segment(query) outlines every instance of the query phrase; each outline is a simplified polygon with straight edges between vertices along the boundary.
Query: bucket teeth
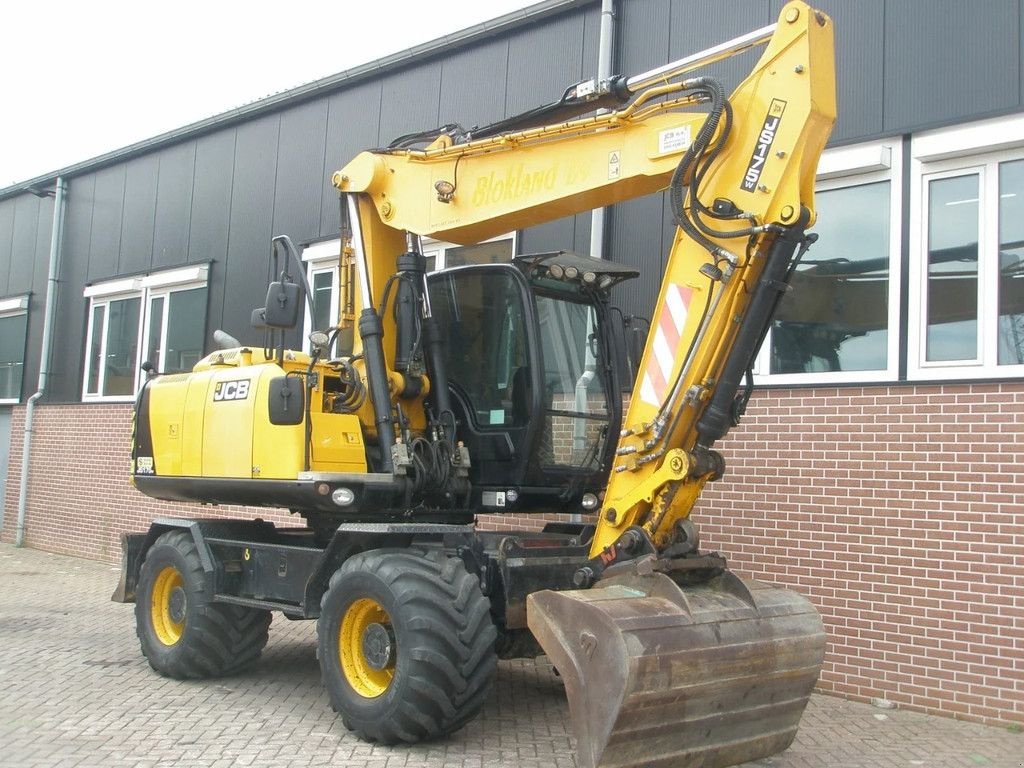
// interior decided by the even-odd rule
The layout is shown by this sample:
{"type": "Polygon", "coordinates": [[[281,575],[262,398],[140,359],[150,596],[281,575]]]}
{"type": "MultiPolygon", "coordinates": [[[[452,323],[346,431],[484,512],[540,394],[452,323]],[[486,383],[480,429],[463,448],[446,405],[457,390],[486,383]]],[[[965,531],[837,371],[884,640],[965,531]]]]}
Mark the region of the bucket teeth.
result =
{"type": "Polygon", "coordinates": [[[823,657],[825,640],[821,619],[804,597],[776,586],[741,579],[727,572],[699,585],[681,587],[665,574],[618,577],[589,590],[533,593],[526,601],[529,627],[565,682],[580,768],[623,766],[671,766],[675,768],[722,768],[775,754],[791,745],[802,714],[817,679],[823,657]]]}

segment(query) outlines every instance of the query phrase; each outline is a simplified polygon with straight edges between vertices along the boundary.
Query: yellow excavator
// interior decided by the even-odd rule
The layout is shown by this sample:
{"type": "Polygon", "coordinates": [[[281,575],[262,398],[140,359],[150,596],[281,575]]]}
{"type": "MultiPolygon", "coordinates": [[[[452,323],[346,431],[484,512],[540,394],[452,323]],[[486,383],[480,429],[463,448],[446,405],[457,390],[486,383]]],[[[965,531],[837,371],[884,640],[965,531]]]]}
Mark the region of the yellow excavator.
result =
{"type": "Polygon", "coordinates": [[[751,364],[812,233],[815,171],[836,114],[831,19],[801,2],[790,2],[776,24],[646,73],[575,84],[556,102],[486,127],[443,126],[359,155],[332,177],[342,202],[338,318],[310,334],[310,353],[284,347],[310,294],[297,251],[284,236],[270,248],[274,279],[253,318],[263,344],[246,346],[232,340],[182,375],[152,370],[136,401],[132,478],[139,491],[162,500],[287,508],[306,524],[283,528],[261,520],[157,519],[148,532],[124,536],[122,576],[113,599],[134,604],[142,651],[157,673],[180,679],[228,674],[256,660],[266,643],[272,612],[318,621],[318,659],[331,704],[358,737],[387,744],[440,738],[468,723],[482,708],[499,659],[546,654],[565,682],[580,766],[727,766],[776,753],[790,745],[822,662],[825,633],[810,602],[786,589],[737,577],[720,554],[701,550],[690,514],[705,483],[723,476],[726,461],[713,447],[738,421],[751,394],[751,364]],[[512,261],[428,271],[420,237],[466,244],[665,189],[676,228],[642,355],[633,367],[612,290],[639,273],[630,266],[562,251],[516,256],[512,261]],[[756,46],[766,46],[754,69],[730,95],[701,68],[756,46]],[[533,533],[478,527],[478,515],[562,513],[567,521],[533,533]],[[624,416],[621,394],[628,376],[635,381],[624,416]]]}

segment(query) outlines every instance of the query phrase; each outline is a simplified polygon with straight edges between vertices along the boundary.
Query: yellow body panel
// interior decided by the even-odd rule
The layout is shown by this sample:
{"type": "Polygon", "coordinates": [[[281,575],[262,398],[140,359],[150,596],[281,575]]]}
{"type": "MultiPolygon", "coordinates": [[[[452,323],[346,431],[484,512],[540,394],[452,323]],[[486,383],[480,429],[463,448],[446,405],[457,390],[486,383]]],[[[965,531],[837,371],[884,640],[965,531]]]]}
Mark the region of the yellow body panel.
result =
{"type": "Polygon", "coordinates": [[[359,418],[355,415],[314,412],[311,415],[313,437],[311,449],[311,470],[317,472],[365,472],[367,468],[365,448],[363,441],[359,418]]]}

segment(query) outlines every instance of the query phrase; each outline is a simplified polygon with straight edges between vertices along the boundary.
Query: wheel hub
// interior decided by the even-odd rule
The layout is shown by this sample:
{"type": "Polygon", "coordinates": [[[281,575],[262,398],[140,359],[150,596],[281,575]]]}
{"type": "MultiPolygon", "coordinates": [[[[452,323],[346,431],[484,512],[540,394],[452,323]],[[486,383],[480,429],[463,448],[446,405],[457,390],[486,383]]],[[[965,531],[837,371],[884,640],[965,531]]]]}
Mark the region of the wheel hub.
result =
{"type": "Polygon", "coordinates": [[[363,654],[367,664],[375,670],[382,670],[391,666],[394,662],[395,645],[393,631],[390,626],[377,623],[370,623],[363,632],[362,642],[363,654]]]}
{"type": "Polygon", "coordinates": [[[171,620],[176,623],[184,622],[186,610],[186,595],[184,590],[181,586],[177,586],[171,592],[168,603],[168,609],[171,620]]]}

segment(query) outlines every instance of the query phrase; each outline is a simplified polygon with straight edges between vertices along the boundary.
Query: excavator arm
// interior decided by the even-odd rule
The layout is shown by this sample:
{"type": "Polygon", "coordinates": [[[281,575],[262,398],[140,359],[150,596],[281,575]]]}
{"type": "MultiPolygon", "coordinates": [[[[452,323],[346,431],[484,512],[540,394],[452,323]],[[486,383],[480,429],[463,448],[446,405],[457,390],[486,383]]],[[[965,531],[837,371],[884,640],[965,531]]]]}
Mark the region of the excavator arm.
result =
{"type": "Polygon", "coordinates": [[[787,281],[793,257],[813,220],[814,174],[835,117],[832,28],[827,16],[800,3],[787,4],[777,24],[655,71],[578,90],[627,94],[628,105],[598,116],[504,133],[462,143],[442,134],[428,148],[363,152],[333,176],[336,187],[348,196],[351,219],[360,221],[363,292],[350,285],[342,294],[357,297],[349,323],[373,296],[380,296],[395,267],[365,255],[402,252],[407,232],[464,244],[667,189],[677,229],[665,268],[652,325],[599,518],[591,555],[607,552],[626,530],[639,525],[658,551],[671,543],[677,523],[688,515],[706,481],[722,473],[721,459],[710,447],[729,430],[743,402],[738,390],[787,281]],[[713,79],[687,76],[692,70],[768,41],[755,68],[728,99],[713,79]]]}

